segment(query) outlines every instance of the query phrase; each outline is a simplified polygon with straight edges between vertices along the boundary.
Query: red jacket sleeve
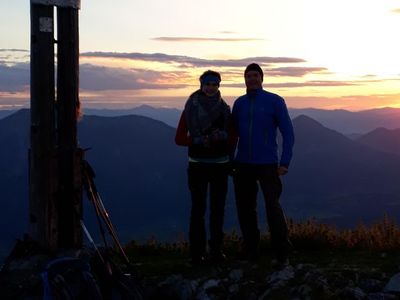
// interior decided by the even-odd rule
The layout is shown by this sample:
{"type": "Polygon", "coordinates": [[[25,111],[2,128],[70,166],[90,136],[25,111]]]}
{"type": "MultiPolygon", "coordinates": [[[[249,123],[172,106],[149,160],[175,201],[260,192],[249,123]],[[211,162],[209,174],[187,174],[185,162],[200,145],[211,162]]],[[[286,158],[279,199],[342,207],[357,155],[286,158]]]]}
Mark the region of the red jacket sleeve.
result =
{"type": "Polygon", "coordinates": [[[176,129],[175,143],[180,146],[190,146],[192,142],[192,141],[190,136],[188,136],[188,128],[186,120],[185,111],[183,111],[180,118],[177,130],[176,129]]]}

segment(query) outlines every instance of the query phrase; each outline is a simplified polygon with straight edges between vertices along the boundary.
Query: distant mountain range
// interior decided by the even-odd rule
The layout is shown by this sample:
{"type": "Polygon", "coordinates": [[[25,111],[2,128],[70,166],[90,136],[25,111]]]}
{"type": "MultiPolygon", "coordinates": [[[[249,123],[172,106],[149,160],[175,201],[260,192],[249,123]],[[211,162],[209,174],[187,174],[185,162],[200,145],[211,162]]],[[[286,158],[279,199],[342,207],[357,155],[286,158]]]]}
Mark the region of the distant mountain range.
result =
{"type": "MultiPolygon", "coordinates": [[[[400,128],[400,109],[394,108],[386,108],[367,110],[357,112],[353,112],[345,110],[328,110],[308,108],[309,109],[297,109],[289,108],[289,112],[292,118],[302,115],[306,115],[316,120],[325,126],[340,132],[354,139],[377,128],[382,127],[389,129],[395,129],[400,128]]],[[[88,115],[106,116],[109,117],[129,115],[140,115],[161,121],[172,127],[177,127],[181,111],[180,109],[172,108],[154,107],[147,105],[142,105],[129,109],[100,109],[84,108],[83,114],[88,115]]],[[[0,119],[15,112],[11,110],[0,110],[0,119]]]]}
{"type": "Polygon", "coordinates": [[[400,154],[400,129],[392,129],[392,130],[380,127],[366,134],[361,136],[356,139],[357,141],[370,147],[385,152],[389,152],[397,154],[400,154]]]}
{"type": "MultiPolygon", "coordinates": [[[[387,108],[368,110],[353,112],[345,110],[341,110],[305,109],[294,109],[290,108],[289,112],[292,118],[302,115],[308,116],[316,120],[326,127],[330,128],[352,137],[357,138],[360,134],[364,134],[373,130],[379,127],[384,127],[388,129],[393,129],[400,128],[400,109],[392,108],[387,108]]],[[[113,116],[134,114],[146,116],[163,122],[173,127],[177,127],[181,110],[169,108],[157,108],[146,105],[143,105],[132,109],[122,110],[104,110],[88,109],[83,112],[86,114],[104,116],[113,116]]]]}
{"type": "Polygon", "coordinates": [[[0,120],[0,144],[2,145],[0,151],[0,210],[1,214],[0,219],[0,257],[3,256],[12,243],[17,237],[21,237],[22,232],[26,231],[27,227],[28,209],[28,162],[29,132],[29,110],[21,110],[12,115],[0,120]]]}
{"type": "Polygon", "coordinates": [[[400,187],[397,183],[399,176],[400,156],[395,154],[380,151],[348,138],[336,131],[326,128],[316,121],[306,116],[299,116],[293,120],[296,134],[295,156],[290,169],[290,175],[285,178],[287,187],[284,196],[289,215],[309,217],[313,215],[326,222],[333,222],[339,226],[354,226],[360,219],[369,223],[385,212],[389,212],[396,216],[400,211],[400,187]]]}
{"type": "MultiPolygon", "coordinates": [[[[172,239],[177,237],[186,229],[181,226],[182,216],[187,215],[190,204],[187,195],[185,172],[186,158],[186,149],[174,145],[175,129],[159,121],[140,116],[103,117],[85,116],[79,124],[79,137],[81,148],[93,148],[87,151],[86,156],[97,174],[96,181],[98,188],[123,240],[127,241],[133,237],[144,238],[154,234],[172,239]]],[[[0,218],[0,245],[8,246],[16,237],[20,237],[27,228],[28,198],[28,176],[29,110],[21,110],[10,116],[0,120],[0,142],[2,146],[0,150],[0,211],[5,213],[0,218]]],[[[97,233],[92,206],[85,200],[85,214],[89,229],[97,233]]]]}
{"type": "MultiPolygon", "coordinates": [[[[114,117],[86,116],[79,122],[79,139],[81,148],[93,148],[85,155],[96,171],[96,184],[115,224],[124,241],[148,237],[153,234],[162,239],[174,239],[187,231],[190,206],[186,175],[186,148],[174,145],[175,129],[162,122],[136,115],[114,117]]],[[[300,115],[293,120],[296,136],[294,158],[288,175],[284,177],[284,190],[282,201],[288,216],[299,220],[313,217],[324,222],[333,223],[341,227],[356,225],[361,220],[368,223],[380,218],[387,212],[396,217],[400,215],[400,186],[398,182],[400,166],[400,155],[391,152],[390,142],[393,138],[390,134],[380,133],[379,148],[371,142],[366,143],[367,133],[355,141],[334,130],[328,128],[308,116],[300,115]]],[[[0,120],[0,211],[4,213],[0,218],[0,244],[8,245],[26,230],[28,203],[28,165],[27,158],[29,138],[29,110],[22,110],[0,120]]],[[[226,229],[237,227],[236,214],[232,190],[229,191],[226,210],[226,229]]],[[[93,211],[85,199],[85,217],[91,231],[96,232],[93,211]]],[[[260,210],[260,219],[265,221],[265,212],[260,210]]]]}
{"type": "Polygon", "coordinates": [[[137,107],[129,109],[120,109],[116,110],[106,109],[84,109],[84,114],[87,115],[105,116],[112,117],[116,116],[133,115],[139,115],[148,117],[157,120],[161,121],[172,127],[176,128],[182,111],[175,108],[160,108],[154,107],[147,105],[142,105],[137,107]]]}
{"type": "Polygon", "coordinates": [[[0,119],[1,119],[10,115],[16,112],[16,110],[0,110],[0,119]]]}
{"type": "Polygon", "coordinates": [[[327,127],[338,131],[344,134],[348,135],[356,133],[357,134],[364,134],[379,127],[384,127],[388,129],[393,129],[400,128],[400,109],[394,108],[384,108],[352,112],[345,110],[325,110],[308,108],[310,109],[288,109],[292,119],[300,115],[306,115],[316,120],[327,127]]]}

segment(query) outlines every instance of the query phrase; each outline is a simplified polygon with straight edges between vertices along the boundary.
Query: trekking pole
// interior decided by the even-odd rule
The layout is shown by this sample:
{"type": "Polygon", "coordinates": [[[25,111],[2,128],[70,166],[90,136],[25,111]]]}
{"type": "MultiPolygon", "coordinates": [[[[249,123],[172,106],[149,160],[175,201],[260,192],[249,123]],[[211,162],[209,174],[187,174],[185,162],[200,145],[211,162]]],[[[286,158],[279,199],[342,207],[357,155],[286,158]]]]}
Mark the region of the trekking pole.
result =
{"type": "MultiPolygon", "coordinates": [[[[102,201],[99,193],[94,182],[94,172],[93,170],[87,161],[83,161],[83,167],[85,175],[86,182],[85,183],[88,194],[95,208],[96,214],[98,218],[101,217],[105,224],[113,240],[127,264],[131,264],[119,240],[115,229],[112,223],[108,213],[102,201]]],[[[100,220],[98,224],[101,224],[100,220]]]]}
{"type": "Polygon", "coordinates": [[[123,257],[126,262],[126,263],[130,264],[130,262],[120,242],[115,229],[112,223],[108,213],[104,206],[104,205],[99,194],[97,193],[96,192],[97,197],[94,198],[97,200],[97,205],[99,205],[101,209],[100,208],[101,215],[113,240],[123,257]]]}
{"type": "Polygon", "coordinates": [[[98,207],[95,202],[95,196],[92,186],[93,188],[93,179],[94,173],[87,161],[83,161],[84,185],[86,192],[88,200],[92,202],[95,212],[100,231],[104,244],[104,245],[107,249],[108,245],[107,240],[105,236],[105,233],[100,217],[101,214],[98,207]]]}
{"type": "Polygon", "coordinates": [[[83,221],[84,220],[80,220],[80,224],[85,234],[89,241],[92,245],[99,256],[102,263],[105,263],[105,261],[99,250],[94,241],[92,237],[86,227],[83,221]]]}
{"type": "MultiPolygon", "coordinates": [[[[97,196],[97,200],[104,215],[106,224],[107,224],[112,232],[112,236],[113,235],[118,239],[117,237],[117,233],[112,223],[109,215],[99,194],[98,192],[96,195],[97,196]]],[[[118,241],[118,243],[120,243],[119,240],[118,241]]]]}
{"type": "Polygon", "coordinates": [[[112,275],[113,273],[112,267],[110,265],[109,261],[106,261],[98,248],[95,243],[91,235],[87,229],[82,219],[80,222],[80,223],[83,230],[90,243],[91,243],[99,257],[101,261],[104,265],[109,275],[112,275]]]}

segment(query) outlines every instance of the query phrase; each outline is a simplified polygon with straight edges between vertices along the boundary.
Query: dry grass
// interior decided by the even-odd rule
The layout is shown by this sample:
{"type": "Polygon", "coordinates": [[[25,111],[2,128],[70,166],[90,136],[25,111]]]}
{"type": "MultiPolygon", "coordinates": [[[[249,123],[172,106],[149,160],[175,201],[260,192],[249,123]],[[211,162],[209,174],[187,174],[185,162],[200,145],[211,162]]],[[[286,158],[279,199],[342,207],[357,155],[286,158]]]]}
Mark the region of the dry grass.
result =
{"type": "MultiPolygon", "coordinates": [[[[288,221],[291,242],[296,250],[321,250],[325,249],[338,250],[366,250],[387,251],[400,249],[400,228],[394,220],[385,215],[382,220],[369,226],[362,224],[353,229],[338,230],[335,226],[317,223],[319,222],[313,220],[297,223],[290,219],[288,221]]],[[[158,242],[155,237],[151,237],[144,243],[140,244],[135,241],[132,241],[126,245],[127,251],[139,255],[149,256],[160,255],[166,252],[179,254],[188,253],[189,247],[188,241],[181,237],[173,242],[158,242]]],[[[227,253],[236,253],[240,249],[241,237],[238,232],[234,231],[226,234],[224,240],[224,248],[227,253]]],[[[270,243],[269,233],[261,236],[261,247],[268,248],[270,243]]]]}

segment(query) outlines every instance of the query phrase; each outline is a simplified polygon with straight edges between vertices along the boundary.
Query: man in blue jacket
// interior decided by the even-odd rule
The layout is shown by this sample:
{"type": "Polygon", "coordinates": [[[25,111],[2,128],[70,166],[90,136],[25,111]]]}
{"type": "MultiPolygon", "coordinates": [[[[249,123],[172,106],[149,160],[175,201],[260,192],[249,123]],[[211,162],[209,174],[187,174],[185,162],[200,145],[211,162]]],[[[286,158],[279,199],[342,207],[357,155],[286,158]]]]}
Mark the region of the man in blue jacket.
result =
{"type": "Polygon", "coordinates": [[[244,73],[247,93],[235,101],[232,112],[235,128],[239,137],[237,151],[235,159],[234,181],[237,210],[244,244],[243,253],[245,259],[254,260],[258,258],[259,252],[260,231],[258,227],[257,214],[257,202],[258,182],[264,197],[268,222],[272,244],[276,257],[275,262],[280,265],[288,264],[288,255],[290,248],[290,242],[288,238],[288,230],[285,216],[279,201],[282,190],[282,185],[280,177],[287,173],[292,156],[292,150],[294,143],[294,135],[293,128],[284,99],[276,94],[266,91],[262,88],[263,72],[258,64],[253,63],[248,65],[244,73]],[[282,153],[278,158],[277,129],[281,132],[283,138],[282,153]]]}

